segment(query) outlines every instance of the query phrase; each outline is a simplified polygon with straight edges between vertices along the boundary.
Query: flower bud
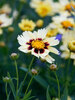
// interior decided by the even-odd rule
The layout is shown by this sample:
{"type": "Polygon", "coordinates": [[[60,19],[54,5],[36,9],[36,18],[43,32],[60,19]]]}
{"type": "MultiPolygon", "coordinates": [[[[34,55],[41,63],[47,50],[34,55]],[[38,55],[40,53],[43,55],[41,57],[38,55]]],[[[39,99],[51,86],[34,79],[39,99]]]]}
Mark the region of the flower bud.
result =
{"type": "Polygon", "coordinates": [[[40,28],[41,27],[42,27],[44,23],[43,20],[39,19],[36,23],[36,26],[40,28]]]}
{"type": "Polygon", "coordinates": [[[14,32],[14,28],[13,27],[9,27],[8,30],[10,32],[14,32]]]}
{"type": "Polygon", "coordinates": [[[1,41],[0,43],[0,47],[5,47],[5,42],[1,41]]]}
{"type": "Polygon", "coordinates": [[[12,53],[10,57],[11,57],[12,60],[17,60],[19,56],[17,53],[12,53]]]}
{"type": "Polygon", "coordinates": [[[37,75],[37,73],[38,73],[36,69],[32,69],[31,72],[33,75],[37,75]]]}
{"type": "Polygon", "coordinates": [[[57,65],[53,64],[51,65],[50,66],[50,70],[56,70],[57,69],[57,65]]]}
{"type": "Polygon", "coordinates": [[[10,78],[6,76],[7,77],[3,77],[3,81],[8,83],[9,81],[10,83],[10,78]]]}

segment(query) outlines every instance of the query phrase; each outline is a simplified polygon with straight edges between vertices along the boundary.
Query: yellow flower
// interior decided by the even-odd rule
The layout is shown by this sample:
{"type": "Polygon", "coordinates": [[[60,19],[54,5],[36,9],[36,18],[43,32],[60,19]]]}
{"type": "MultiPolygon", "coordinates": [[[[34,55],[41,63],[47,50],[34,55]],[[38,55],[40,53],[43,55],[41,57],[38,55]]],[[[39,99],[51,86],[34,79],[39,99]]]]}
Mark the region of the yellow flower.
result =
{"type": "Polygon", "coordinates": [[[43,20],[39,19],[36,23],[37,28],[38,27],[42,27],[44,23],[43,20]]]}
{"type": "Polygon", "coordinates": [[[58,32],[58,30],[56,29],[52,29],[48,30],[48,31],[46,36],[49,37],[56,36],[58,32]]]}
{"type": "Polygon", "coordinates": [[[40,17],[50,16],[55,14],[56,12],[57,14],[57,5],[58,7],[57,3],[53,2],[53,0],[31,0],[30,5],[33,9],[34,8],[37,13],[40,17]]]}
{"type": "Polygon", "coordinates": [[[19,26],[22,31],[33,31],[36,25],[35,24],[32,20],[24,19],[23,18],[20,24],[19,22],[19,26]]]}
{"type": "Polygon", "coordinates": [[[68,44],[68,48],[69,46],[70,51],[75,52],[75,40],[70,41],[68,44]]]}
{"type": "Polygon", "coordinates": [[[44,17],[48,15],[52,10],[52,7],[48,4],[42,3],[38,5],[36,9],[35,9],[39,16],[44,17]]]}

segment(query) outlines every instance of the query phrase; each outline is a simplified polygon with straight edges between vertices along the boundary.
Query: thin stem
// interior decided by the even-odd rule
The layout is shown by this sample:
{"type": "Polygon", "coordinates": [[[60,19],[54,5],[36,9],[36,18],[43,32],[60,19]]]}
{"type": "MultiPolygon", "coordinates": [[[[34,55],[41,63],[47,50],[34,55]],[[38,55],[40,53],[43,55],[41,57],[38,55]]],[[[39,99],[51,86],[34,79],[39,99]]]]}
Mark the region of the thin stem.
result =
{"type": "Polygon", "coordinates": [[[29,72],[34,60],[34,56],[29,66],[29,68],[27,72],[23,81],[23,83],[24,83],[26,79],[29,72]]]}
{"type": "Polygon", "coordinates": [[[7,81],[5,85],[6,96],[8,97],[7,85],[7,81]]]}
{"type": "Polygon", "coordinates": [[[34,76],[32,76],[30,81],[27,87],[25,94],[26,94],[32,82],[34,76]]]}
{"type": "Polygon", "coordinates": [[[30,64],[27,72],[25,76],[23,81],[22,82],[19,89],[20,92],[24,84],[29,72],[34,61],[35,57],[34,56],[30,64]]]}
{"type": "Polygon", "coordinates": [[[16,94],[18,90],[19,80],[18,69],[16,59],[15,62],[16,71],[17,83],[16,92],[16,94]]]}
{"type": "Polygon", "coordinates": [[[60,87],[58,77],[55,71],[54,72],[57,82],[58,86],[58,96],[59,100],[60,100],[60,87]]]}

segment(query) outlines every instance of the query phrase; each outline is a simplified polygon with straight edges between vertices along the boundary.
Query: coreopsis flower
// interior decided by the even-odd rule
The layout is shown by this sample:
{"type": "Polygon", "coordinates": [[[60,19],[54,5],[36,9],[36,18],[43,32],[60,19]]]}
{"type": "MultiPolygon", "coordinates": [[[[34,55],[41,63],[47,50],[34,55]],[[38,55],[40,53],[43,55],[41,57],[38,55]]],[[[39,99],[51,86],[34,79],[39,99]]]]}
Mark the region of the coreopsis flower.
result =
{"type": "Polygon", "coordinates": [[[10,14],[11,13],[11,9],[9,5],[10,4],[7,4],[3,5],[0,9],[0,14],[10,14]]]}
{"type": "Polygon", "coordinates": [[[0,17],[0,28],[6,27],[12,24],[13,20],[13,18],[8,18],[10,17],[6,16],[6,14],[1,14],[0,17]]]}
{"type": "Polygon", "coordinates": [[[70,58],[74,60],[74,64],[75,62],[75,33],[74,35],[75,32],[73,31],[71,32],[68,33],[68,32],[62,36],[62,43],[63,43],[60,47],[61,52],[62,51],[61,57],[67,59],[70,57],[70,58]]]}
{"type": "Polygon", "coordinates": [[[50,24],[46,27],[47,31],[48,31],[46,36],[48,37],[52,37],[57,35],[58,33],[58,29],[57,28],[53,28],[53,30],[50,25],[50,24]]]}
{"type": "Polygon", "coordinates": [[[22,31],[33,31],[36,25],[32,20],[24,19],[23,20],[22,18],[21,23],[19,23],[19,26],[22,31]]]}
{"type": "Polygon", "coordinates": [[[35,9],[36,13],[41,17],[43,17],[55,14],[57,11],[57,3],[55,3],[51,0],[31,0],[30,5],[31,7],[35,9]]]}
{"type": "Polygon", "coordinates": [[[58,5],[57,3],[58,7],[57,5],[58,13],[62,13],[66,11],[69,13],[71,12],[72,14],[72,8],[75,8],[75,1],[74,0],[68,1],[70,0],[59,0],[58,5]]]}
{"type": "Polygon", "coordinates": [[[47,38],[46,36],[47,32],[46,29],[41,29],[37,31],[34,31],[33,33],[29,31],[26,31],[21,34],[23,35],[19,35],[18,38],[17,38],[20,45],[20,47],[18,49],[23,52],[26,53],[30,53],[35,56],[39,58],[41,58],[45,60],[50,63],[51,63],[56,60],[52,58],[49,54],[49,52],[56,53],[54,54],[59,54],[59,51],[55,48],[51,46],[55,46],[59,44],[58,38],[57,40],[56,37],[47,38]]]}
{"type": "Polygon", "coordinates": [[[65,17],[67,16],[61,15],[60,16],[56,16],[52,18],[53,22],[52,23],[51,22],[49,26],[51,29],[55,29],[59,32],[57,33],[64,34],[67,32],[72,31],[72,30],[75,26],[74,21],[74,19],[70,17],[70,18],[65,17]]]}

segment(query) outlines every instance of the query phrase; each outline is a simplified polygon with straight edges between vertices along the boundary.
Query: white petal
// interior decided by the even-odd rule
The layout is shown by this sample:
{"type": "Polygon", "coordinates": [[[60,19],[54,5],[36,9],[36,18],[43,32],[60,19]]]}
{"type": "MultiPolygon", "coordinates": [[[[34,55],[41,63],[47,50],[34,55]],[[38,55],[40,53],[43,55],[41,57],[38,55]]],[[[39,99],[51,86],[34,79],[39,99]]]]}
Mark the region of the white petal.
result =
{"type": "Polygon", "coordinates": [[[59,55],[59,52],[56,48],[52,47],[47,48],[51,51],[50,52],[54,53],[58,55],[59,55]]]}
{"type": "Polygon", "coordinates": [[[39,31],[38,29],[37,38],[41,38],[44,39],[47,33],[47,30],[45,29],[40,29],[39,31]]]}
{"type": "Polygon", "coordinates": [[[44,41],[49,43],[51,47],[52,46],[55,46],[59,44],[59,40],[57,39],[56,38],[56,37],[52,37],[50,38],[46,38],[44,41]]]}
{"type": "Polygon", "coordinates": [[[52,63],[56,60],[51,57],[52,56],[47,55],[45,58],[45,59],[48,63],[52,63]]]}
{"type": "Polygon", "coordinates": [[[26,46],[20,46],[18,49],[21,51],[25,53],[28,53],[30,51],[26,48],[28,48],[27,44],[26,46]]]}

